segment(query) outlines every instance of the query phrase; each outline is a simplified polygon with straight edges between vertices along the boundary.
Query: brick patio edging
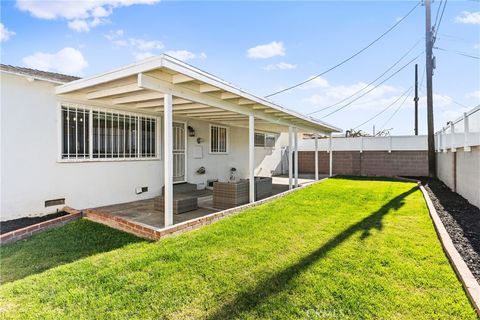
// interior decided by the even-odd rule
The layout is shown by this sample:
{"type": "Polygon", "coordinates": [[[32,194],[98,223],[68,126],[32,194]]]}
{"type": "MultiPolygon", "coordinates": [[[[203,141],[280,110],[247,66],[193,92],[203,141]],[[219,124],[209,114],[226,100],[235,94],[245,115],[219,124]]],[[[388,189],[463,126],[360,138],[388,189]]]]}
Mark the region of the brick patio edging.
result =
{"type": "Polygon", "coordinates": [[[158,240],[165,237],[176,235],[193,230],[217,221],[223,218],[237,213],[245,209],[254,207],[279,198],[301,189],[307,186],[324,181],[329,178],[325,178],[319,180],[301,185],[297,188],[292,189],[255,202],[213,213],[194,219],[179,223],[169,227],[160,229],[156,229],[144,224],[127,220],[110,214],[97,209],[87,209],[83,211],[84,217],[90,220],[107,225],[114,228],[137,235],[137,236],[151,240],[158,240]]]}
{"type": "Polygon", "coordinates": [[[441,220],[426,189],[421,185],[420,181],[401,177],[396,177],[401,180],[417,183],[422,193],[425,200],[438,237],[442,245],[442,247],[449,260],[449,261],[462,284],[467,295],[476,312],[480,317],[480,285],[475,278],[463,259],[454,246],[453,242],[441,220]]]}
{"type": "Polygon", "coordinates": [[[61,209],[69,214],[32,225],[16,230],[0,235],[0,245],[3,245],[15,242],[29,237],[34,234],[54,228],[62,226],[68,223],[81,218],[82,216],[82,212],[68,207],[61,209]]]}

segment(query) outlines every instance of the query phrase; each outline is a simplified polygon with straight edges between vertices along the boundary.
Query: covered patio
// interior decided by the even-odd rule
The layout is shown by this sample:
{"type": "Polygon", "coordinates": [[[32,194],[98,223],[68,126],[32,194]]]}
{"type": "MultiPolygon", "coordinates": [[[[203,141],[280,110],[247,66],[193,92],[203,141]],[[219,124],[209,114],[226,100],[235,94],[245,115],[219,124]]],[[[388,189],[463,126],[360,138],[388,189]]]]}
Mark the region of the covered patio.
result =
{"type": "MultiPolygon", "coordinates": [[[[145,227],[157,229],[161,229],[165,228],[165,220],[163,212],[156,210],[154,204],[155,198],[141,200],[132,202],[110,205],[92,209],[139,224],[145,227]]],[[[173,225],[180,223],[196,219],[223,210],[214,207],[212,199],[212,192],[208,193],[202,192],[198,198],[198,209],[182,213],[173,215],[173,225]]],[[[272,196],[282,193],[289,190],[289,184],[288,177],[282,176],[273,177],[272,192],[272,196]]],[[[310,175],[299,175],[299,185],[306,185],[315,181],[314,176],[310,175]]],[[[324,175],[319,177],[320,179],[328,177],[324,175]]]]}
{"type": "MultiPolygon", "coordinates": [[[[190,147],[186,136],[187,132],[194,129],[187,125],[192,121],[200,121],[226,129],[222,131],[210,131],[209,142],[210,154],[214,147],[217,154],[229,154],[228,143],[233,144],[238,137],[228,137],[228,128],[244,128],[248,136],[248,142],[245,151],[231,156],[230,161],[237,167],[248,161],[247,173],[237,178],[248,180],[248,198],[250,203],[255,201],[255,174],[256,160],[255,156],[256,132],[288,133],[288,145],[284,146],[288,156],[288,177],[279,178],[280,183],[273,182],[272,192],[276,193],[300,186],[301,181],[298,174],[298,136],[304,132],[313,133],[316,141],[318,136],[331,136],[333,132],[340,132],[340,129],[315,119],[284,108],[262,98],[253,95],[207,73],[166,55],[161,55],[99,75],[74,81],[55,88],[60,104],[91,106],[90,116],[93,120],[95,108],[108,108],[119,114],[114,119],[122,118],[122,112],[138,112],[159,120],[157,124],[151,132],[149,152],[153,152],[155,157],[163,168],[163,177],[159,176],[163,181],[162,201],[164,201],[163,212],[154,209],[149,198],[129,203],[117,204],[101,207],[105,211],[158,228],[167,228],[177,223],[213,212],[217,209],[208,206],[208,199],[198,198],[199,208],[186,213],[174,215],[173,205],[175,197],[173,187],[175,183],[189,183],[189,176],[197,174],[187,167],[186,150],[190,147]],[[179,131],[185,134],[185,141],[178,139],[179,131]],[[179,130],[177,123],[185,123],[179,130]]],[[[123,153],[119,152],[117,161],[127,160],[124,147],[123,153]]],[[[311,181],[319,179],[318,166],[311,181]]],[[[89,132],[92,139],[95,128],[90,124],[89,132]]],[[[205,138],[198,137],[195,141],[200,145],[205,138]]],[[[330,151],[330,176],[332,172],[332,156],[330,151]]],[[[118,149],[127,142],[118,140],[118,149]]],[[[91,159],[94,152],[90,152],[90,160],[100,161],[103,159],[91,159]]],[[[193,153],[203,153],[192,146],[193,153]]],[[[120,120],[117,125],[120,131],[120,120]]]]}

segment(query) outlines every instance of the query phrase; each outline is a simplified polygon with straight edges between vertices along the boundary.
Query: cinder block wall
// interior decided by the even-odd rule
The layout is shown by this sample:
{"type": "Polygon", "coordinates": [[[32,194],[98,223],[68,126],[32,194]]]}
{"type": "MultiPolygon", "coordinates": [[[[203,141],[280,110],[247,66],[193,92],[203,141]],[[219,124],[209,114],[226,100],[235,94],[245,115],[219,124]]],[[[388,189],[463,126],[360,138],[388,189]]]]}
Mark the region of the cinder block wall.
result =
{"type": "MultiPolygon", "coordinates": [[[[333,151],[333,173],[343,175],[387,176],[428,176],[428,156],[427,151],[365,151],[361,152],[357,151],[333,151]]],[[[299,151],[299,173],[314,173],[315,167],[315,155],[314,151],[299,151]]],[[[329,160],[329,154],[325,151],[319,151],[319,173],[324,174],[328,174],[329,160]]]]}

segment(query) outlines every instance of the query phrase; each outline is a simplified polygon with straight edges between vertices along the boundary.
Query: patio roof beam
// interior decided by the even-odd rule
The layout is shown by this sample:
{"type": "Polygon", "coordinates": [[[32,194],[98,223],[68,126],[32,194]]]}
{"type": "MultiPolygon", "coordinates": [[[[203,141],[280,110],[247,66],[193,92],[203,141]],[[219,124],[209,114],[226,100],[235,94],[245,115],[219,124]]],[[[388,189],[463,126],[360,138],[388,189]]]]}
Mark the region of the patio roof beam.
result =
{"type": "MultiPolygon", "coordinates": [[[[244,105],[239,105],[205,94],[192,90],[192,89],[173,84],[168,81],[142,73],[138,73],[138,85],[143,88],[165,93],[171,93],[176,96],[185,99],[212,106],[221,109],[234,112],[248,116],[252,113],[252,109],[244,105]]],[[[255,111],[255,117],[276,124],[287,126],[292,125],[293,123],[268,114],[260,110],[255,111]]],[[[301,125],[300,128],[313,132],[319,132],[320,130],[312,126],[301,125]]]]}
{"type": "Polygon", "coordinates": [[[126,104],[130,103],[139,102],[150,100],[154,100],[163,99],[164,94],[158,92],[152,91],[144,93],[135,95],[129,95],[124,97],[112,99],[112,103],[115,104],[126,104]]]}
{"type": "Polygon", "coordinates": [[[237,95],[229,92],[223,92],[220,94],[220,98],[224,100],[232,99],[236,99],[241,98],[237,95]]]}
{"type": "Polygon", "coordinates": [[[172,76],[172,83],[177,84],[190,82],[196,80],[192,78],[183,74],[182,74],[179,73],[172,76]]]}
{"type": "Polygon", "coordinates": [[[145,90],[142,88],[138,87],[137,83],[130,83],[132,84],[128,84],[124,85],[90,92],[86,94],[86,98],[89,100],[103,98],[116,95],[135,92],[145,90]]]}
{"type": "Polygon", "coordinates": [[[248,99],[243,98],[239,98],[241,99],[238,99],[238,104],[241,105],[254,105],[255,103],[255,102],[248,99]]]}
{"type": "Polygon", "coordinates": [[[229,113],[219,114],[221,113],[206,113],[204,114],[187,114],[190,116],[198,117],[198,118],[211,120],[216,119],[222,119],[220,118],[227,119],[246,119],[246,117],[242,115],[235,114],[229,113]]]}
{"type": "Polygon", "coordinates": [[[199,91],[202,93],[211,92],[220,91],[222,90],[212,85],[208,84],[202,84],[201,86],[200,84],[199,91]]]}
{"type": "MultiPolygon", "coordinates": [[[[207,113],[209,114],[215,112],[219,112],[221,113],[226,111],[220,110],[216,109],[218,108],[214,108],[207,106],[203,106],[205,107],[195,110],[180,110],[176,111],[174,108],[174,112],[178,114],[198,114],[207,113]]],[[[235,113],[230,113],[233,114],[235,113]]]]}
{"type": "MultiPolygon", "coordinates": [[[[137,108],[148,108],[159,107],[163,107],[164,103],[163,99],[158,99],[156,100],[151,101],[139,102],[135,103],[133,106],[137,108]]],[[[180,105],[195,104],[191,101],[174,97],[172,102],[174,107],[180,105]]]]}

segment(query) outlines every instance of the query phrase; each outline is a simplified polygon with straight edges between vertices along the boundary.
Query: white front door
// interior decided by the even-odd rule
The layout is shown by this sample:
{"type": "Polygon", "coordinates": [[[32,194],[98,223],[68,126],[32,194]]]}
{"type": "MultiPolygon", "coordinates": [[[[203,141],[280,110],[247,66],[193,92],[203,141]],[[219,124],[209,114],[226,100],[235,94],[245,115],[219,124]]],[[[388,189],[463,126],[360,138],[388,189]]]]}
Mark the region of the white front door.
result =
{"type": "Polygon", "coordinates": [[[173,122],[173,183],[186,182],[186,123],[182,122],[173,122]]]}

